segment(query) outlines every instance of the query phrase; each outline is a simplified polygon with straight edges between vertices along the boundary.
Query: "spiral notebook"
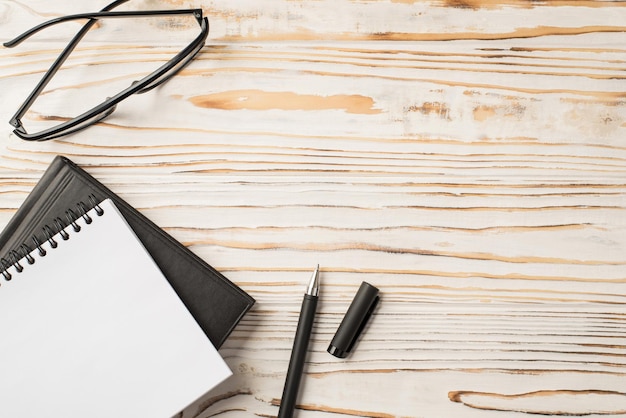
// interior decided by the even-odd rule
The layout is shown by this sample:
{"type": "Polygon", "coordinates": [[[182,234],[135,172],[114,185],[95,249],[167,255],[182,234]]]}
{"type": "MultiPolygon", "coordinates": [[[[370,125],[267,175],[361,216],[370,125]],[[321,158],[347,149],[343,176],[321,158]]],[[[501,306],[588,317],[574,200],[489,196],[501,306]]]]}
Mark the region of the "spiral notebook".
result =
{"type": "Polygon", "coordinates": [[[93,195],[99,201],[108,198],[112,200],[143,244],[183,302],[205,333],[217,348],[221,346],[245,314],[254,304],[254,299],[214,268],[152,222],[136,209],[68,158],[63,156],[56,156],[34,188],[0,234],[0,261],[9,262],[23,253],[22,244],[32,245],[33,236],[43,241],[46,232],[44,226],[52,223],[52,229],[67,226],[65,210],[81,200],[87,210],[93,205],[88,196],[93,195]]]}
{"type": "Polygon", "coordinates": [[[230,370],[173,289],[112,201],[107,199],[85,213],[80,204],[67,214],[73,218],[68,226],[41,242],[33,242],[32,251],[20,260],[15,260],[0,274],[0,416],[16,418],[46,417],[115,418],[157,417],[170,418],[230,375],[230,370]]]}

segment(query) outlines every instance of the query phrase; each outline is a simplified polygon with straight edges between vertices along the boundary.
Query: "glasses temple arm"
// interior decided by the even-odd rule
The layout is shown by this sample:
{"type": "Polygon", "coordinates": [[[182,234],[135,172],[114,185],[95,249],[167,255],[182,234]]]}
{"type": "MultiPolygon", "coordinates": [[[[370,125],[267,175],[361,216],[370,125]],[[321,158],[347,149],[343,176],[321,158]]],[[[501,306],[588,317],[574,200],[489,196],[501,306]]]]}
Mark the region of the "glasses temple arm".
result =
{"type": "Polygon", "coordinates": [[[140,11],[104,11],[92,13],[84,13],[65,16],[49,20],[38,25],[19,35],[13,39],[4,43],[3,46],[10,48],[14,47],[40,31],[49,27],[62,23],[74,20],[91,19],[85,26],[89,25],[89,29],[94,24],[97,19],[106,18],[123,18],[144,17],[166,15],[181,15],[192,14],[199,23],[202,18],[202,9],[181,9],[177,10],[162,10],[140,11]]]}
{"type": "MultiPolygon", "coordinates": [[[[80,30],[71,40],[54,62],[46,72],[40,81],[29,95],[23,104],[19,108],[9,122],[13,126],[18,130],[22,128],[20,119],[26,112],[30,108],[32,104],[47,85],[63,63],[71,53],[79,42],[96,22],[96,20],[92,19],[85,24],[80,30]]],[[[116,0],[103,8],[100,12],[106,12],[128,1],[129,0],[116,0]]]]}
{"type": "Polygon", "coordinates": [[[112,3],[104,7],[101,12],[72,15],[50,20],[39,25],[20,35],[14,39],[4,44],[5,47],[12,47],[17,45],[39,31],[52,25],[72,20],[89,18],[89,20],[70,41],[48,70],[40,81],[14,115],[9,122],[14,128],[19,129],[21,125],[20,119],[27,111],[74,49],[79,42],[97,21],[101,17],[130,17],[129,13],[135,17],[140,16],[186,14],[192,13],[201,25],[202,19],[202,9],[194,9],[136,12],[112,12],[109,10],[129,0],[117,0],[112,3]],[[109,16],[113,14],[118,16],[109,16]]]}

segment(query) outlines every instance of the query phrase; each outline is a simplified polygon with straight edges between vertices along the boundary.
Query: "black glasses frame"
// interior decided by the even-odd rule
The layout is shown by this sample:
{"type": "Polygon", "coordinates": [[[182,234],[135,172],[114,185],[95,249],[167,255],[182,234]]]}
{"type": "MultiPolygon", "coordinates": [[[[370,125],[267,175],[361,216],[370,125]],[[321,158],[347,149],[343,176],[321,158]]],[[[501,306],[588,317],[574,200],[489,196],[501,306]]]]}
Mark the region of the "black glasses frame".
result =
{"type": "Polygon", "coordinates": [[[85,19],[90,19],[70,41],[11,119],[9,123],[15,128],[13,132],[22,139],[30,141],[44,141],[67,135],[86,128],[104,119],[114,112],[118,103],[134,94],[142,94],[164,83],[184,68],[200,51],[204,45],[209,31],[208,18],[204,17],[201,9],[161,10],[139,11],[110,11],[129,0],[117,0],[103,8],[100,12],[70,15],[50,20],[34,27],[10,41],[4,43],[4,47],[14,47],[41,30],[56,24],[74,20],[85,19]],[[124,18],[158,16],[189,15],[193,15],[200,27],[201,33],[186,47],[167,62],[153,72],[141,79],[132,82],[130,86],[114,96],[108,98],[102,103],[83,113],[56,126],[34,133],[28,133],[22,124],[21,119],[44,89],[80,41],[97,21],[104,18],[124,18]]]}

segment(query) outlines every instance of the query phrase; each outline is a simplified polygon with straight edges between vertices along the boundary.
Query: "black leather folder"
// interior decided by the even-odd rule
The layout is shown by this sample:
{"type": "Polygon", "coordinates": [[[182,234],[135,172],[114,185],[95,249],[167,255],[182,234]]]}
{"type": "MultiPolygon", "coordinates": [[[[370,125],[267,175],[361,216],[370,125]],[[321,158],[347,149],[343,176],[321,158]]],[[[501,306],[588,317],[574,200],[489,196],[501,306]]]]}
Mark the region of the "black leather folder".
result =
{"type": "MultiPolygon", "coordinates": [[[[29,195],[0,234],[0,255],[5,263],[10,263],[27,248],[33,249],[37,247],[33,237],[40,242],[45,241],[49,233],[68,226],[71,222],[71,216],[80,216],[82,211],[90,209],[105,198],[111,198],[125,218],[206,335],[217,348],[221,346],[237,324],[255,302],[253,298],[98,181],[66,157],[57,156],[29,195]]],[[[102,260],[103,263],[115,263],[115,260],[102,260]]]]}

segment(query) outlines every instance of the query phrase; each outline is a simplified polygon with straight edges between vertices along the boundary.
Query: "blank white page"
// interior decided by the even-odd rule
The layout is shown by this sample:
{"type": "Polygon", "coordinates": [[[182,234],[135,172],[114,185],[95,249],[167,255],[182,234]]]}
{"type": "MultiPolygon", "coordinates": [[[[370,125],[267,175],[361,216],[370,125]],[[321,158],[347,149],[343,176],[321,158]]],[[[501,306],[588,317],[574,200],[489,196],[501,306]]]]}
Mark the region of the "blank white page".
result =
{"type": "Polygon", "coordinates": [[[23,259],[21,274],[11,267],[12,280],[6,281],[0,274],[0,417],[22,418],[55,417],[124,418],[170,418],[232,374],[226,364],[188,311],[118,210],[109,199],[99,204],[105,213],[99,217],[94,210],[88,212],[94,222],[87,224],[79,217],[80,233],[66,228],[71,237],[66,241],[57,235],[58,248],[51,248],[48,242],[42,244],[48,255],[41,257],[36,250],[31,253],[37,262],[30,265],[23,259]]]}

